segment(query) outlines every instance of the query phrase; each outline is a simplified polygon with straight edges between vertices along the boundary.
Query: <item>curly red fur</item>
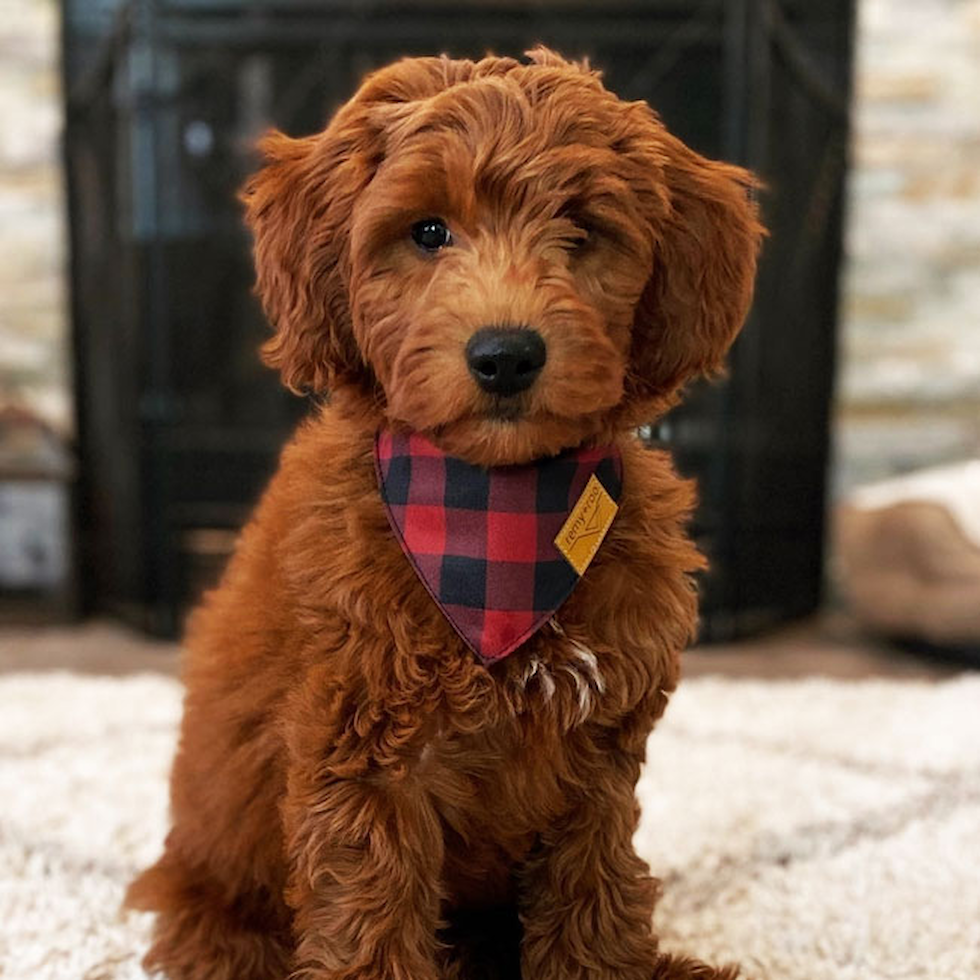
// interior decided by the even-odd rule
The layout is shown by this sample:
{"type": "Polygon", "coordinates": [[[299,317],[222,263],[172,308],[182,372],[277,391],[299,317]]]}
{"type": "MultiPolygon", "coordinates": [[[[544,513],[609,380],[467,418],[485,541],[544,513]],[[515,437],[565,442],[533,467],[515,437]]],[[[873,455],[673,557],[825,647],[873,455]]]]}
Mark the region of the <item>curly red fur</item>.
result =
{"type": "Polygon", "coordinates": [[[185,710],[171,784],[173,825],[162,858],[130,886],[128,903],[158,913],[148,964],[176,980],[418,980],[526,977],[536,980],[729,980],[736,974],[659,952],[650,921],[658,886],[630,844],[639,812],[633,796],[647,736],[678,680],[678,655],[695,630],[696,598],[691,576],[704,562],[683,532],[695,500],[692,485],[677,478],[665,453],[643,450],[628,428],[665,410],[690,376],[715,371],[747,311],[760,232],[747,172],[701,158],[668,134],[645,103],[624,104],[603,88],[598,73],[539,48],[528,65],[506,58],[404,60],[371,76],[323,133],[296,141],[273,133],[262,143],[268,162],[242,192],[255,241],[258,292],[277,331],[264,353],[292,388],[330,391],[330,404],[300,426],[218,586],[191,617],[187,637],[185,710]],[[481,465],[519,462],[592,440],[617,440],[626,474],[620,512],[599,554],[553,624],[489,669],[474,658],[429,598],[389,529],[373,475],[372,436],[384,420],[426,432],[446,450],[481,465]],[[532,325],[548,344],[547,368],[507,415],[469,379],[461,349],[486,324],[532,325]],[[407,235],[413,222],[435,214],[451,225],[455,243],[437,256],[422,256],[407,235]],[[582,676],[583,656],[598,672],[582,676]]]}

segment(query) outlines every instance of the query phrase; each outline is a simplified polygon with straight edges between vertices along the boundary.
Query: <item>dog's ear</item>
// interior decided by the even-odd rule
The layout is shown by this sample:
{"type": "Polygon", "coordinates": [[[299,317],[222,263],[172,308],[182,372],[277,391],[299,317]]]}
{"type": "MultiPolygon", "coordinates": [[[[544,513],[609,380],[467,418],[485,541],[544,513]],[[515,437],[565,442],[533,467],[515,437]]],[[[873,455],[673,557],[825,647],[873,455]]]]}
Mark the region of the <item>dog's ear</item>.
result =
{"type": "Polygon", "coordinates": [[[253,234],[257,293],[276,334],[261,349],[265,363],[280,370],[285,384],[295,391],[322,391],[344,378],[355,377],[365,369],[352,335],[348,300],[349,260],[348,228],[354,202],[366,185],[376,165],[377,141],[363,113],[350,112],[346,106],[324,133],[295,140],[273,130],[258,143],[266,165],[248,180],[240,195],[245,207],[245,219],[253,234]]]}
{"type": "Polygon", "coordinates": [[[646,422],[675,401],[677,390],[692,377],[720,372],[727,352],[747,314],[752,297],[758,252],[764,232],[753,195],[757,182],[753,175],[739,167],[706,159],[669,134],[647,106],[641,106],[646,120],[646,135],[641,139],[647,172],[655,183],[646,194],[655,214],[650,218],[654,253],[652,274],[636,307],[624,404],[632,419],[646,422]]]}

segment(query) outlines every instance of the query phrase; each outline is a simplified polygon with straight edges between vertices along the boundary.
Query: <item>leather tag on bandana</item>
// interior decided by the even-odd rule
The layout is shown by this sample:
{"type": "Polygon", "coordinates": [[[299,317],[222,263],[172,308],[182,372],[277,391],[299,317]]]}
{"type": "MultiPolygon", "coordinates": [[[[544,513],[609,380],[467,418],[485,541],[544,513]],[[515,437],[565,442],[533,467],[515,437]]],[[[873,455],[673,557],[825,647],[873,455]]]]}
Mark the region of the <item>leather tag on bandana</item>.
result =
{"type": "Polygon", "coordinates": [[[617,504],[593,473],[585,489],[554,541],[557,548],[580,576],[584,574],[607,533],[618,511],[617,504]]]}

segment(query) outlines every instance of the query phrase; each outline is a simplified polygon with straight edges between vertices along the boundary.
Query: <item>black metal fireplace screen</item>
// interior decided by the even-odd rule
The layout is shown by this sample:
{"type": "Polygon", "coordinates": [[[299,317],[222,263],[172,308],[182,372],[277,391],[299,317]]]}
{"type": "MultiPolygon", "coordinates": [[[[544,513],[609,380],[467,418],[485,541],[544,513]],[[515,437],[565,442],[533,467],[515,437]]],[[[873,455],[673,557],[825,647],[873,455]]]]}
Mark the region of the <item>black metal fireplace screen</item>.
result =
{"type": "Polygon", "coordinates": [[[255,355],[267,329],[251,293],[252,269],[234,191],[255,163],[250,143],[272,123],[293,135],[316,131],[371,67],[408,53],[518,54],[540,41],[570,56],[588,55],[618,95],[649,100],[676,133],[701,152],[750,165],[768,184],[761,203],[772,235],[764,254],[753,312],[722,383],[697,387],[685,405],[645,436],[671,444],[682,472],[699,477],[702,489],[696,531],[715,568],[704,581],[704,631],[708,638],[729,638],[814,609],[821,589],[827,456],[848,119],[853,0],[653,0],[626,2],[359,2],[352,0],[64,0],[66,155],[70,209],[72,299],[81,475],[76,495],[82,582],[88,607],[113,609],[159,634],[174,634],[190,601],[216,577],[240,525],[275,465],[278,450],[307,405],[284,392],[255,355]]]}

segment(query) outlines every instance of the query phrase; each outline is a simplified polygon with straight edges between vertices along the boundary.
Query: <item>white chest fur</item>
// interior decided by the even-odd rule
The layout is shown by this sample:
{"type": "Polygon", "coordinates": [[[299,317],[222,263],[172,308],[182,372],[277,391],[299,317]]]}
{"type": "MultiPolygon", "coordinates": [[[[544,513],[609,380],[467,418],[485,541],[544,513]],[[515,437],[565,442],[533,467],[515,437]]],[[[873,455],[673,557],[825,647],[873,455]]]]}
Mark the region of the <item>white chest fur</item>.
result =
{"type": "Polygon", "coordinates": [[[606,688],[597,655],[583,643],[567,635],[556,619],[552,619],[548,626],[554,632],[556,645],[560,645],[563,656],[549,662],[535,653],[530,656],[520,677],[519,683],[525,695],[528,708],[533,711],[535,702],[550,704],[558,698],[571,700],[573,710],[570,714],[571,726],[582,724],[590,717],[606,688]]]}

